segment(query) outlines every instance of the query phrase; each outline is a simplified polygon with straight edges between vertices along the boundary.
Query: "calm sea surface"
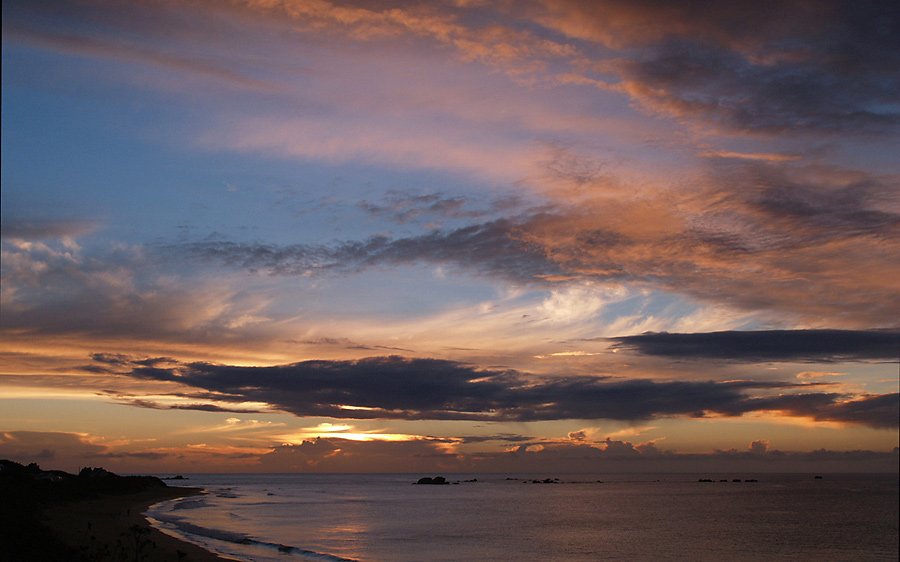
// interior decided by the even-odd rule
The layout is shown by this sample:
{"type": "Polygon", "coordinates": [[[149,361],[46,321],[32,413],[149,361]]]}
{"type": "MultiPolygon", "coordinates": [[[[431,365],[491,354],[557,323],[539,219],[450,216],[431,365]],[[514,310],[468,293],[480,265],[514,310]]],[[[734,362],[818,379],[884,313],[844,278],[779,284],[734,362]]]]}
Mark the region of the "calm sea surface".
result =
{"type": "Polygon", "coordinates": [[[227,556],[254,562],[315,560],[381,562],[666,561],[898,561],[898,475],[801,475],[553,475],[560,483],[530,483],[549,475],[445,475],[459,485],[411,486],[420,475],[193,475],[182,484],[206,488],[208,495],[158,504],[149,513],[159,527],[227,556]],[[754,477],[758,482],[733,482],[754,477]],[[697,482],[708,477],[715,482],[697,482]]]}

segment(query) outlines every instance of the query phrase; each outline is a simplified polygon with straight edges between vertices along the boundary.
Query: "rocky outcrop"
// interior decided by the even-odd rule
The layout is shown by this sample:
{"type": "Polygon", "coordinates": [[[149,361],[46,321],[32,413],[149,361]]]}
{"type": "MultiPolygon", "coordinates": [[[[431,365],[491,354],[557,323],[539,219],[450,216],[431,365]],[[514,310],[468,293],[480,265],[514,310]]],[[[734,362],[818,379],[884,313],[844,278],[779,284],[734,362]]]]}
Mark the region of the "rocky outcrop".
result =
{"type": "Polygon", "coordinates": [[[436,476],[434,477],[424,477],[419,479],[415,484],[420,485],[444,485],[449,484],[445,478],[441,476],[436,476]]]}

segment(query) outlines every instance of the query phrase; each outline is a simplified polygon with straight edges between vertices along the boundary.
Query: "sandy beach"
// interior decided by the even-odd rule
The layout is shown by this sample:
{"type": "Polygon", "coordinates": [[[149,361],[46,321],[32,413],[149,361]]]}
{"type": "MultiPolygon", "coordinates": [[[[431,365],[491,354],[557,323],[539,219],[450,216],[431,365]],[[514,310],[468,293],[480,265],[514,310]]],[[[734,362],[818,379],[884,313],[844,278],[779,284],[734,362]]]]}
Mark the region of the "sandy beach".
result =
{"type": "Polygon", "coordinates": [[[86,560],[120,560],[124,551],[126,560],[143,560],[149,562],[170,562],[175,561],[198,562],[221,562],[228,559],[220,557],[193,544],[184,542],[151,527],[142,513],[151,505],[165,500],[202,494],[200,488],[168,487],[149,490],[132,494],[108,496],[90,500],[72,502],[44,509],[45,523],[62,542],[86,555],[86,560]]]}

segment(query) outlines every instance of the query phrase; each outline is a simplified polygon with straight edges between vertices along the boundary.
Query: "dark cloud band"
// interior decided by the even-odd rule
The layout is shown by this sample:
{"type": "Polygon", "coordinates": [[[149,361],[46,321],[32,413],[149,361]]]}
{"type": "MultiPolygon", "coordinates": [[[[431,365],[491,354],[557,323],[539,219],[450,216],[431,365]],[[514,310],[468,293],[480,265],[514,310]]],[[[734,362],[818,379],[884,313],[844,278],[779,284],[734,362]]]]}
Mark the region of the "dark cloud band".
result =
{"type": "Polygon", "coordinates": [[[771,330],[767,331],[730,331],[707,333],[652,333],[614,338],[617,348],[647,355],[677,358],[715,359],[741,361],[776,361],[821,362],[874,360],[879,361],[900,359],[900,330],[771,330]]]}
{"type": "MultiPolygon", "coordinates": [[[[109,364],[118,374],[150,380],[179,383],[202,391],[202,399],[224,402],[260,402],[296,415],[357,419],[528,421],[571,419],[600,419],[633,420],[680,416],[701,417],[709,415],[738,416],[755,411],[778,411],[785,415],[860,424],[875,427],[898,427],[899,394],[857,397],[818,391],[823,385],[769,382],[717,382],[629,380],[619,381],[583,376],[536,380],[513,370],[483,370],[461,363],[436,359],[410,359],[393,356],[347,361],[312,361],[269,367],[228,366],[201,362],[183,363],[166,358],[135,361],[123,369],[119,356],[109,364]],[[752,396],[770,390],[781,391],[774,397],[752,396]]],[[[110,357],[98,354],[94,360],[103,363],[110,357]]],[[[180,395],[196,399],[189,391],[180,395]]]]}

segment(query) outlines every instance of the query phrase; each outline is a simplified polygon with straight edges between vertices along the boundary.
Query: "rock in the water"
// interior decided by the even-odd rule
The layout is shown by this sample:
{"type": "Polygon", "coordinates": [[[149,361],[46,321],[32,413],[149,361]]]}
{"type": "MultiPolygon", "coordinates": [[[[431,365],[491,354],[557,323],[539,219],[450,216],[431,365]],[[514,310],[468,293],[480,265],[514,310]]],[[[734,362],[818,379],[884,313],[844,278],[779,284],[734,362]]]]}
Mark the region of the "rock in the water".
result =
{"type": "Polygon", "coordinates": [[[418,485],[444,485],[448,483],[444,477],[440,476],[434,477],[424,477],[419,479],[416,483],[418,485]]]}

